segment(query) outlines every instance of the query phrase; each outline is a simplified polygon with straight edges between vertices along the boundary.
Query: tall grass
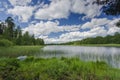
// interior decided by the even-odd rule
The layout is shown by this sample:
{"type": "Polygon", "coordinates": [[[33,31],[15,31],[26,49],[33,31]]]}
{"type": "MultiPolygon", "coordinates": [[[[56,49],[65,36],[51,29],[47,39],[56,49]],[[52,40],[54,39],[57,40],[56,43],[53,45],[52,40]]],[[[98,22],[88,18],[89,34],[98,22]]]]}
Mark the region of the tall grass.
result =
{"type": "Polygon", "coordinates": [[[120,47],[120,44],[73,44],[71,45],[80,46],[93,46],[104,47],[102,46],[107,47],[120,47]]]}
{"type": "Polygon", "coordinates": [[[43,46],[12,46],[10,47],[0,47],[0,57],[16,57],[20,55],[30,55],[35,53],[40,52],[40,51],[42,47],[43,46]]]}
{"type": "Polygon", "coordinates": [[[13,79],[11,80],[120,80],[120,70],[109,67],[106,63],[102,62],[84,62],[82,61],[78,58],[63,58],[65,57],[58,59],[59,58],[44,59],[40,58],[36,59],[34,57],[30,57],[23,61],[21,61],[14,59],[8,58],[0,59],[0,75],[0,79],[3,80],[7,79],[9,80],[13,79]],[[9,73],[6,74],[3,74],[1,73],[5,71],[9,73]],[[11,71],[9,71],[9,66],[11,69],[11,66],[13,66],[11,71]],[[8,76],[4,79],[4,75],[6,75],[8,76]],[[7,66],[8,67],[3,67],[3,66],[7,66]],[[9,76],[14,75],[11,77],[9,76]],[[13,63],[15,64],[12,64],[13,63]]]}

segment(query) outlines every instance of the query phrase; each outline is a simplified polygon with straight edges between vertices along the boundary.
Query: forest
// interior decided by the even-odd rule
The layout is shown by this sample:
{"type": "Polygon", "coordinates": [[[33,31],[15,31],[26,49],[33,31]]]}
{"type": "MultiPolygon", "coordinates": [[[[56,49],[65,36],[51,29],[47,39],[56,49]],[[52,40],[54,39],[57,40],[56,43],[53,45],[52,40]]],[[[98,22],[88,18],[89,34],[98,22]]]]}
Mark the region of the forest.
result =
{"type": "Polygon", "coordinates": [[[4,46],[19,45],[44,45],[44,43],[43,39],[37,38],[35,38],[34,34],[32,35],[29,34],[29,32],[26,32],[23,34],[21,29],[20,26],[18,26],[15,24],[13,19],[11,18],[13,17],[8,17],[5,21],[1,22],[3,21],[0,21],[0,46],[4,46]]]}
{"type": "Polygon", "coordinates": [[[76,41],[65,43],[67,45],[74,45],[72,44],[76,45],[87,44],[120,44],[120,33],[116,32],[118,33],[116,33],[112,36],[113,35],[109,35],[105,37],[98,36],[94,38],[88,38],[78,41],[76,41]]]}

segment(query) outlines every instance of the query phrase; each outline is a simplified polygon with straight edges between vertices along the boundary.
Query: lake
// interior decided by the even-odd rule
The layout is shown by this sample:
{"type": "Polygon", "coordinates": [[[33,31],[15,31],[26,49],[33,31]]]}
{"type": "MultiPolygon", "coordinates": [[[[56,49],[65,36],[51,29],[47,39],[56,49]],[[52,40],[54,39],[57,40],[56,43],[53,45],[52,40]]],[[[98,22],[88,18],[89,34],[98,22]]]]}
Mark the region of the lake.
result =
{"type": "Polygon", "coordinates": [[[56,57],[60,58],[58,57],[77,57],[84,61],[103,61],[107,63],[109,65],[115,68],[120,68],[120,47],[93,47],[89,46],[91,47],[87,46],[66,46],[62,45],[64,46],[59,45],[61,46],[57,45],[49,45],[51,46],[46,46],[42,48],[42,54],[37,53],[37,54],[34,55],[36,56],[47,58],[56,57]]]}

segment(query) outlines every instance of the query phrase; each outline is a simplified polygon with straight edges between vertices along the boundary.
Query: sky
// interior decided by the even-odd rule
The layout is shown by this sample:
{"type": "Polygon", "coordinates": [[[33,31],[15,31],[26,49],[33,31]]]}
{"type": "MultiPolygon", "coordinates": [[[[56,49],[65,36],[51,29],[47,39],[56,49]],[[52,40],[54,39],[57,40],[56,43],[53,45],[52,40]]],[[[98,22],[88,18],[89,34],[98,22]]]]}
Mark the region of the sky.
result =
{"type": "Polygon", "coordinates": [[[119,21],[120,20],[120,16],[109,16],[102,12],[102,5],[93,4],[93,2],[96,0],[0,0],[0,20],[3,21],[9,16],[11,16],[14,20],[17,25],[20,26],[24,34],[27,30],[31,35],[34,34],[36,38],[43,38],[46,44],[51,43],[63,43],[71,41],[81,40],[89,37],[93,37],[100,36],[104,37],[107,35],[114,35],[114,33],[119,32],[120,32],[120,28],[116,27],[115,23],[119,21]]]}

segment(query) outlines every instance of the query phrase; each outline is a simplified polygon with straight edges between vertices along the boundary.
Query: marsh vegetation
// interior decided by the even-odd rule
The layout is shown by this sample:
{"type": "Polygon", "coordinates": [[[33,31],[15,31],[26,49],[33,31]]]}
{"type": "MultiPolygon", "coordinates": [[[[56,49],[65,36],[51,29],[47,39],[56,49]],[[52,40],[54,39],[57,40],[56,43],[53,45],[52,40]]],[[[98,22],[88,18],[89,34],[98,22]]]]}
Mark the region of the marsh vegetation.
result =
{"type": "Polygon", "coordinates": [[[28,57],[26,60],[22,61],[18,60],[15,58],[1,58],[0,61],[0,80],[119,80],[120,78],[120,71],[119,69],[115,69],[110,67],[104,62],[86,62],[82,61],[78,58],[63,58],[65,57],[59,58],[54,58],[48,59],[40,58],[28,57]]]}

